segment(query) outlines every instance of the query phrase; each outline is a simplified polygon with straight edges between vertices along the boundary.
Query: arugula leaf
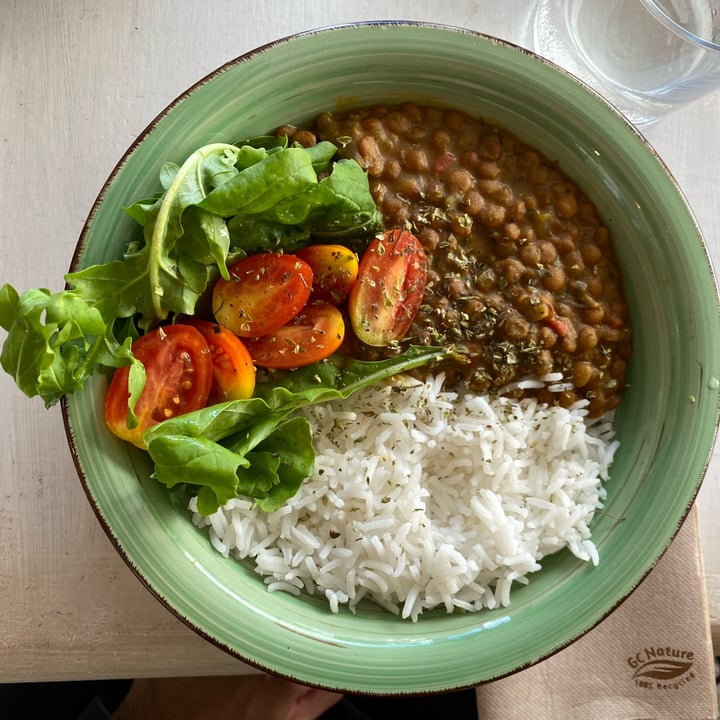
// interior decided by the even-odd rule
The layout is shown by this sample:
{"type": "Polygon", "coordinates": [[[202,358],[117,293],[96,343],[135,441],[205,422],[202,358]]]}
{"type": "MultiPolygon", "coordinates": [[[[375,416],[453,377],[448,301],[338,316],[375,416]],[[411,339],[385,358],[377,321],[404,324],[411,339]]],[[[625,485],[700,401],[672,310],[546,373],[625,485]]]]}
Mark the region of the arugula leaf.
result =
{"type": "MultiPolygon", "coordinates": [[[[165,320],[170,313],[192,313],[209,279],[207,265],[177,253],[177,241],[183,234],[182,215],[188,207],[200,204],[217,185],[231,182],[239,174],[234,167],[239,149],[229,144],[217,143],[200,148],[190,155],[180,168],[167,163],[161,168],[161,182],[165,187],[165,191],[153,207],[146,210],[144,261],[147,265],[141,276],[153,310],[153,320],[165,320]]],[[[204,239],[207,244],[207,254],[214,259],[224,277],[228,277],[225,265],[225,253],[218,253],[214,231],[209,237],[201,233],[194,236],[199,240],[204,239]]],[[[144,306],[141,312],[147,320],[150,315],[144,306]]]]}
{"type": "Polygon", "coordinates": [[[29,396],[41,395],[47,408],[56,404],[62,395],[80,389],[87,378],[93,373],[98,362],[115,367],[132,363],[134,359],[130,351],[131,339],[120,345],[113,335],[111,327],[107,326],[100,312],[82,298],[72,293],[61,291],[53,294],[44,289],[29,290],[21,295],[10,285],[6,284],[0,290],[0,324],[8,333],[0,354],[0,363],[5,371],[12,375],[19,389],[29,396]]]}
{"type": "MultiPolygon", "coordinates": [[[[125,260],[117,260],[102,264],[92,265],[83,270],[66,274],[65,278],[73,294],[81,297],[98,311],[106,323],[111,323],[114,319],[130,317],[136,314],[146,318],[152,318],[154,314],[150,289],[147,279],[147,264],[148,250],[146,246],[139,251],[126,255],[125,260]]],[[[139,324],[149,326],[149,322],[139,324]]]]}
{"type": "Polygon", "coordinates": [[[198,487],[199,512],[209,515],[237,494],[252,496],[263,510],[276,509],[296,493],[300,485],[313,471],[314,455],[311,435],[298,425],[288,425],[303,418],[287,418],[298,409],[314,403],[346,398],[363,388],[419,366],[447,357],[451,351],[433,347],[411,347],[397,357],[379,361],[359,361],[337,354],[324,361],[273,377],[272,382],[258,383],[255,396],[249,399],[226,402],[167,420],[149,429],[143,437],[155,466],[154,477],[170,487],[181,481],[198,487]],[[283,472],[255,457],[255,452],[265,452],[269,449],[280,454],[286,467],[283,472]],[[207,466],[208,473],[196,471],[207,466]]]}
{"type": "Polygon", "coordinates": [[[224,277],[229,277],[226,265],[230,239],[224,219],[194,207],[213,189],[239,173],[234,166],[239,149],[221,142],[198,149],[179,167],[170,163],[163,164],[160,175],[165,191],[153,200],[140,200],[125,211],[143,226],[145,243],[141,248],[131,243],[123,259],[89,267],[66,275],[66,281],[76,292],[99,310],[108,324],[117,318],[139,316],[138,325],[145,330],[171,313],[193,314],[197,303],[217,271],[224,277]]]}
{"type": "Polygon", "coordinates": [[[177,242],[177,248],[180,258],[186,257],[196,262],[217,267],[225,280],[229,279],[226,263],[230,250],[230,234],[223,218],[212,214],[197,207],[191,206],[185,210],[183,217],[184,232],[177,242]]]}

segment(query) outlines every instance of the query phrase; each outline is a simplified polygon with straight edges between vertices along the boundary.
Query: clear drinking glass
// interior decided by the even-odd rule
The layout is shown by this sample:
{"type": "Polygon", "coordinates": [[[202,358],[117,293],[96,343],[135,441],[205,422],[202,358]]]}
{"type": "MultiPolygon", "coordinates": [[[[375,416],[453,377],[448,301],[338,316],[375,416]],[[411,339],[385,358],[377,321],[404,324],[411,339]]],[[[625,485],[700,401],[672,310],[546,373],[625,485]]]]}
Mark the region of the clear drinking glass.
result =
{"type": "Polygon", "coordinates": [[[655,122],[668,113],[720,88],[720,0],[539,0],[531,20],[526,45],[535,52],[555,62],[593,87],[637,125],[647,125],[655,122]]]}

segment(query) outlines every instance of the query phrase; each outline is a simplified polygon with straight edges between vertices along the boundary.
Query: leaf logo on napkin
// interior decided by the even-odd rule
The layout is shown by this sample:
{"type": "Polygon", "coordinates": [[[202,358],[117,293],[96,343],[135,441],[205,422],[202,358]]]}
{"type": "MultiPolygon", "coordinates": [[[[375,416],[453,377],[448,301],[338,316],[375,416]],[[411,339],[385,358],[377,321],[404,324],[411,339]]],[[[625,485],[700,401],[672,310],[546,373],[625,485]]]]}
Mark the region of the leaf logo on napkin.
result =
{"type": "Polygon", "coordinates": [[[662,680],[668,680],[678,677],[688,671],[692,666],[692,662],[684,662],[669,660],[652,660],[638,668],[633,675],[633,678],[644,677],[662,680]]]}
{"type": "Polygon", "coordinates": [[[692,671],[694,658],[694,651],[682,650],[668,646],[663,647],[649,646],[627,658],[627,663],[634,671],[632,677],[637,686],[649,689],[678,689],[696,676],[692,671]]]}

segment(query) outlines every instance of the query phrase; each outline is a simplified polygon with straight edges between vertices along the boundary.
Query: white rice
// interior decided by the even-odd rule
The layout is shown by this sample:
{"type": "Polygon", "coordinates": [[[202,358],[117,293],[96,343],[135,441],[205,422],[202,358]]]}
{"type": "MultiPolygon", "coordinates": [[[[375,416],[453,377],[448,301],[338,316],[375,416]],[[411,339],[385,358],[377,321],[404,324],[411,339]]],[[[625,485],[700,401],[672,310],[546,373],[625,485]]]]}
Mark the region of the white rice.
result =
{"type": "Polygon", "coordinates": [[[425,609],[474,611],[508,605],[514,583],[527,584],[529,574],[540,570],[542,557],[566,547],[578,558],[597,564],[598,555],[588,527],[595,511],[603,505],[607,476],[616,447],[610,420],[588,422],[582,404],[570,409],[544,406],[531,399],[520,401],[467,394],[460,396],[442,389],[442,377],[408,387],[374,386],[347,400],[310,407],[305,412],[312,425],[316,451],[316,473],[285,506],[272,513],[263,513],[248,499],[236,498],[208,519],[198,515],[192,499],[193,522],[208,529],[211,542],[223,555],[252,560],[270,590],[324,595],[333,613],[346,605],[352,612],[360,600],[369,599],[392,612],[415,621],[425,609]]]}

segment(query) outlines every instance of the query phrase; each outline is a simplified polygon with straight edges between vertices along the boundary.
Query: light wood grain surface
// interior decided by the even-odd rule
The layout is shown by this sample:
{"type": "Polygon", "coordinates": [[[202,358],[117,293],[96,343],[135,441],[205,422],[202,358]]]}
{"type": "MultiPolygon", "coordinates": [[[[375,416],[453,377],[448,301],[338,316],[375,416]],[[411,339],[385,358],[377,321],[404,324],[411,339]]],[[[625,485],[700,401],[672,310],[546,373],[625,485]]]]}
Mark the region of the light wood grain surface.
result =
{"type": "MultiPolygon", "coordinates": [[[[301,30],[356,20],[385,19],[421,20],[463,26],[512,40],[519,40],[530,0],[476,1],[433,0],[348,2],[269,0],[254,2],[237,0],[4,0],[0,20],[0,282],[9,281],[20,289],[43,287],[59,290],[82,225],[102,183],[128,145],[175,96],[219,65],[261,44],[301,30]]],[[[250,669],[211,646],[178,621],[153,598],[115,552],[100,527],[82,491],[68,451],[59,408],[46,411],[40,402],[23,397],[4,373],[0,385],[0,682],[241,672],[250,669]]],[[[713,258],[720,259],[720,223],[717,212],[720,95],[716,93],[666,120],[646,134],[683,189],[706,236],[713,258]]],[[[716,453],[698,501],[712,626],[720,649],[720,493],[717,482],[720,458],[716,453]]]]}

